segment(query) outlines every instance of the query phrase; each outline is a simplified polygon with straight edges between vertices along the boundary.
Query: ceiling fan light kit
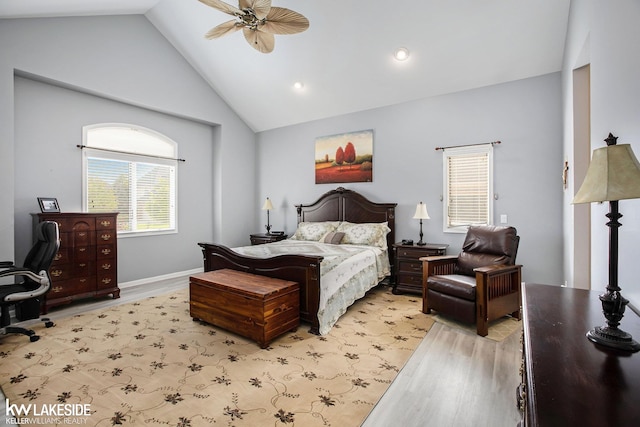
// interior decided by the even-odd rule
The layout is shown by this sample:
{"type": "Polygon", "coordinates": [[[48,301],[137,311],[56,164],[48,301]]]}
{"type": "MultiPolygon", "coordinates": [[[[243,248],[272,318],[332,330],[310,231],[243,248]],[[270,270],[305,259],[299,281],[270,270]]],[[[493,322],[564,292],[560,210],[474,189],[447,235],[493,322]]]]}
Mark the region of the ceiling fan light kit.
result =
{"type": "Polygon", "coordinates": [[[309,20],[299,13],[286,8],[276,7],[271,7],[271,0],[239,0],[239,6],[235,7],[220,0],[198,0],[202,3],[235,17],[235,19],[223,23],[213,28],[204,35],[206,39],[215,39],[242,29],[246,40],[252,47],[262,53],[269,53],[273,51],[275,44],[275,34],[295,34],[305,31],[309,26],[309,20]]]}

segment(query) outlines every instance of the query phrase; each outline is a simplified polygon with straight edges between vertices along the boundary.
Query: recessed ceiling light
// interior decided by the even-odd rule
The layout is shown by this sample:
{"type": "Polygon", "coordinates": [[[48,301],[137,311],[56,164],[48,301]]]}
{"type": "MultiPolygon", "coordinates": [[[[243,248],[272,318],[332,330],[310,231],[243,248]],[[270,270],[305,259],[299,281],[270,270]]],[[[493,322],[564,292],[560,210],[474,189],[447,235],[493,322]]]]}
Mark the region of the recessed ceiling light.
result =
{"type": "Polygon", "coordinates": [[[294,88],[298,90],[302,90],[300,89],[304,88],[304,84],[301,82],[299,81],[294,83],[294,88]]]}
{"type": "Polygon", "coordinates": [[[404,61],[408,59],[409,57],[409,51],[408,49],[404,47],[400,47],[394,51],[394,58],[399,61],[404,61]]]}

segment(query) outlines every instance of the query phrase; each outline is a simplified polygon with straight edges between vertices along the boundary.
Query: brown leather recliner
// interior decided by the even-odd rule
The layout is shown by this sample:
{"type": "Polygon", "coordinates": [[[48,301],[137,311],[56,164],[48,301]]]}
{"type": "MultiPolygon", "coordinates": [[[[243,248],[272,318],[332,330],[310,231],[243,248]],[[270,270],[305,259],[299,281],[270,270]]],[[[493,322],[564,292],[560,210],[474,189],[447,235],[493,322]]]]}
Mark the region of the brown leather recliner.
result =
{"type": "Polygon", "coordinates": [[[478,336],[488,335],[488,322],[507,315],[520,319],[521,291],[521,265],[515,264],[519,240],[515,227],[495,226],[470,226],[460,254],[456,256],[423,257],[423,312],[429,314],[432,309],[440,313],[466,323],[476,323],[478,336]]]}

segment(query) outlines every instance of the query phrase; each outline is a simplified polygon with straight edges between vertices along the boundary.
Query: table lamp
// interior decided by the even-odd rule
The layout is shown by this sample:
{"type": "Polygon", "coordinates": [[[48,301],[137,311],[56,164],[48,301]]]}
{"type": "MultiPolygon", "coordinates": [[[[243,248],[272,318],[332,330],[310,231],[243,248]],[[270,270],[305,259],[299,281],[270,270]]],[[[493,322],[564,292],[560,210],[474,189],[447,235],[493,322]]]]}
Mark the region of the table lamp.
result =
{"type": "Polygon", "coordinates": [[[272,203],[269,198],[270,197],[267,197],[262,207],[262,210],[266,210],[267,212],[267,223],[266,227],[267,233],[265,234],[270,234],[270,231],[271,227],[269,221],[269,211],[273,209],[273,207],[272,203]]]}
{"type": "Polygon", "coordinates": [[[574,198],[573,204],[609,201],[610,210],[606,217],[610,219],[607,225],[609,229],[609,282],[604,293],[599,296],[602,304],[606,325],[596,327],[587,332],[587,338],[594,343],[626,351],[635,352],[640,350],[640,344],[634,340],[630,334],[618,328],[626,307],[629,301],[621,295],[621,289],[618,285],[618,229],[621,225],[618,220],[622,217],[618,210],[618,200],[640,198],[640,165],[629,144],[616,145],[618,139],[610,133],[606,140],[607,146],[594,150],[584,181],[574,198]]]}
{"type": "Polygon", "coordinates": [[[423,219],[430,219],[427,210],[426,206],[423,202],[419,202],[416,208],[415,214],[412,218],[420,220],[420,235],[419,233],[420,239],[418,243],[417,241],[417,245],[423,246],[427,244],[423,240],[423,228],[422,230],[423,219]]]}

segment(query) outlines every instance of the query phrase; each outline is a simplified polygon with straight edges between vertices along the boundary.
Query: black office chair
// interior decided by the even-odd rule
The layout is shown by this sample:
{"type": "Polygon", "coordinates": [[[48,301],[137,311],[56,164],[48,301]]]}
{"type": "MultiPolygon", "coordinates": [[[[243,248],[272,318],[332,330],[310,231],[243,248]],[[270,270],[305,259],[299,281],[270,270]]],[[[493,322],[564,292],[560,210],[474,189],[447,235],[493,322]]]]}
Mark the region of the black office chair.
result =
{"type": "MultiPolygon", "coordinates": [[[[48,270],[58,251],[60,243],[58,226],[56,222],[50,221],[43,221],[38,224],[35,230],[35,241],[34,245],[27,255],[24,262],[23,267],[17,267],[10,261],[0,262],[0,278],[7,277],[14,277],[14,283],[0,284],[0,306],[1,310],[0,323],[0,336],[12,333],[19,333],[29,336],[32,343],[40,338],[34,331],[23,327],[9,326],[11,322],[10,307],[15,305],[15,317],[20,321],[39,318],[42,299],[51,286],[51,282],[48,270]]],[[[43,319],[47,328],[54,324],[47,319],[43,319]]]]}

